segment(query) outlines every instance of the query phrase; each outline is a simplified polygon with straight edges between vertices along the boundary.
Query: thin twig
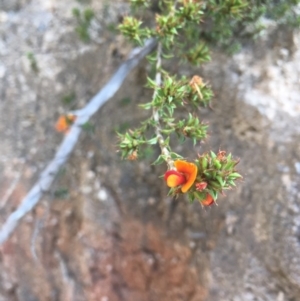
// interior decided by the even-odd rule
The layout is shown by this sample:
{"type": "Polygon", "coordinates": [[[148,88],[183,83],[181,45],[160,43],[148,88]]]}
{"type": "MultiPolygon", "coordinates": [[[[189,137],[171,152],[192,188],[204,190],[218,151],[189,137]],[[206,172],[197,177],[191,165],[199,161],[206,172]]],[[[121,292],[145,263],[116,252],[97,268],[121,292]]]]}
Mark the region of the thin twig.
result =
{"type": "Polygon", "coordinates": [[[21,172],[19,172],[15,177],[15,178],[6,192],[6,193],[3,197],[0,202],[0,209],[4,208],[7,202],[15,190],[15,189],[18,184],[21,177],[21,172]]]}
{"type": "Polygon", "coordinates": [[[74,300],[75,290],[75,282],[69,270],[68,266],[61,253],[57,250],[56,250],[54,254],[58,261],[60,266],[62,277],[62,279],[67,286],[65,288],[65,293],[64,300],[69,301],[70,301],[74,300]]]}
{"type": "Polygon", "coordinates": [[[35,207],[44,193],[48,191],[54,179],[63,165],[65,164],[73,150],[77,142],[83,126],[90,118],[94,114],[100,109],[102,105],[108,101],[118,90],[128,74],[148,53],[152,51],[156,44],[155,39],[151,39],[145,42],[145,47],[134,49],[131,54],[128,60],[123,63],[109,81],[90,101],[84,108],[75,112],[77,118],[70,131],[65,137],[58,149],[54,157],[41,174],[38,180],[22,201],[19,207],[12,213],[9,216],[3,225],[0,231],[0,244],[6,241],[18,225],[23,217],[35,207]]]}
{"type": "MultiPolygon", "coordinates": [[[[163,136],[161,132],[159,113],[157,108],[153,108],[152,114],[155,122],[155,133],[158,140],[158,143],[161,149],[161,152],[168,165],[169,169],[173,169],[174,167],[174,160],[173,160],[167,147],[163,136]]],[[[162,44],[158,42],[156,61],[157,59],[156,66],[156,74],[155,79],[156,87],[160,87],[162,82],[161,75],[161,64],[162,48],[162,44]]],[[[153,95],[153,100],[157,95],[157,90],[156,88],[153,95]]]]}

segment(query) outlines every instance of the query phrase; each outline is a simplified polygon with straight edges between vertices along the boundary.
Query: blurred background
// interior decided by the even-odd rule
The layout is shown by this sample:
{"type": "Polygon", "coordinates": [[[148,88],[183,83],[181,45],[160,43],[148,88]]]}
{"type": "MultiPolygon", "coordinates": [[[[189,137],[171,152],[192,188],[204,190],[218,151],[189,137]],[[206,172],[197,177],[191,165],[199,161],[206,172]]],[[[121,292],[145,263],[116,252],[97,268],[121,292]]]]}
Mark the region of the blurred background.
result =
{"type": "MultiPolygon", "coordinates": [[[[160,149],[149,149],[141,160],[130,162],[121,160],[117,150],[116,131],[125,131],[147,117],[147,112],[139,108],[138,104],[149,101],[153,92],[144,87],[150,70],[145,60],[128,76],[120,90],[88,123],[69,161],[60,172],[51,188],[33,211],[26,215],[14,233],[0,248],[0,301],[44,301],[48,300],[69,301],[169,301],[261,301],[300,301],[300,35],[299,30],[272,20],[264,19],[265,28],[254,41],[246,43],[231,55],[217,47],[212,55],[212,62],[198,68],[181,65],[176,61],[169,66],[170,72],[192,76],[197,73],[211,84],[215,94],[212,107],[201,111],[201,118],[209,124],[210,138],[204,143],[195,147],[190,144],[177,146],[176,150],[189,159],[208,149],[215,150],[224,149],[241,159],[239,170],[245,178],[237,189],[229,192],[218,201],[218,205],[204,210],[198,203],[191,205],[183,197],[174,202],[167,195],[168,189],[159,177],[165,172],[165,166],[150,165],[160,149]]],[[[53,157],[63,135],[55,131],[54,125],[60,115],[82,107],[98,92],[128,55],[132,47],[115,29],[123,16],[130,12],[126,1],[24,0],[0,0],[0,226],[20,203],[46,165],[53,157]],[[81,19],[87,9],[87,18],[81,19]]]]}

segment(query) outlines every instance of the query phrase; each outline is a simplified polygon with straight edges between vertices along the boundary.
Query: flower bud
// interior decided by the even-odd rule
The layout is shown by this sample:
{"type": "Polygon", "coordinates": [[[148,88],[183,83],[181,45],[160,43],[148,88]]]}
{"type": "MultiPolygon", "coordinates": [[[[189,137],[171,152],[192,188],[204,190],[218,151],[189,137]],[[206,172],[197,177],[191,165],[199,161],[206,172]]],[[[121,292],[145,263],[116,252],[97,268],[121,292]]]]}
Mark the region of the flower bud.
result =
{"type": "Polygon", "coordinates": [[[207,194],[206,198],[200,201],[200,203],[204,206],[211,206],[214,202],[214,201],[213,197],[209,194],[207,194]]]}
{"type": "Polygon", "coordinates": [[[198,183],[195,184],[195,186],[197,191],[203,191],[207,186],[207,182],[203,182],[205,181],[198,183]]]}

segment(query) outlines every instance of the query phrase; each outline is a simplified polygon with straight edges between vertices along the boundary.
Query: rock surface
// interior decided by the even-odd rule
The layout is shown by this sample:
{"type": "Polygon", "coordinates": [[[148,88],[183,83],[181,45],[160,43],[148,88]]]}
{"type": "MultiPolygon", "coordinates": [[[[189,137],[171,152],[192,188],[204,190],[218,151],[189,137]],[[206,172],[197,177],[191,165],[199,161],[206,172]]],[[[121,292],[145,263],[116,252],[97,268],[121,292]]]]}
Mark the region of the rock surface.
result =
{"type": "MultiPolygon", "coordinates": [[[[210,123],[211,139],[195,149],[188,146],[179,150],[190,158],[210,147],[216,151],[220,148],[228,150],[241,159],[240,170],[245,176],[242,185],[219,200],[219,206],[204,210],[197,204],[191,206],[183,198],[174,203],[166,197],[167,189],[159,179],[164,167],[152,167],[147,161],[135,162],[121,162],[115,151],[115,131],[134,126],[148,114],[137,107],[137,103],[148,100],[152,92],[143,88],[147,71],[146,65],[141,64],[127,79],[120,91],[92,120],[95,131],[82,136],[70,161],[58,177],[51,193],[47,194],[33,212],[27,215],[13,236],[1,247],[0,266],[0,301],[59,300],[141,301],[145,300],[232,301],[262,300],[271,301],[300,300],[300,79],[300,34],[274,28],[254,45],[231,58],[216,53],[213,62],[200,69],[185,69],[175,64],[171,67],[176,72],[192,75],[196,72],[211,82],[216,95],[212,110],[201,111],[204,120],[210,123]]],[[[75,32],[76,22],[72,16],[71,9],[82,5],[72,0],[59,1],[51,0],[4,1],[0,3],[0,219],[1,223],[20,202],[44,166],[52,157],[62,137],[54,131],[54,123],[60,114],[82,106],[97,92],[127,55],[129,47],[122,39],[104,30],[106,24],[117,20],[119,12],[126,10],[126,5],[116,1],[111,7],[102,6],[100,1],[90,1],[95,10],[104,16],[103,22],[92,24],[91,42],[86,44],[80,41],[75,32]],[[28,53],[32,53],[37,66],[33,66],[28,53]]]]}

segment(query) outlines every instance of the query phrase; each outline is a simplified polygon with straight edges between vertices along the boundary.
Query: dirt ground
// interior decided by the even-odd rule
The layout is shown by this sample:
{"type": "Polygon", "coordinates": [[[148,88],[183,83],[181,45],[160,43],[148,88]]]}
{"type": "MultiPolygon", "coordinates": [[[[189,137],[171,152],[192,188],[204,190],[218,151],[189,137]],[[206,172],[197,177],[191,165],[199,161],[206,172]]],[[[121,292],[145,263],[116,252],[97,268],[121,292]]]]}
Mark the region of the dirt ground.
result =
{"type": "MultiPolygon", "coordinates": [[[[210,81],[215,93],[213,109],[204,109],[199,113],[210,126],[210,138],[204,143],[195,147],[190,144],[176,146],[176,150],[189,158],[210,148],[214,150],[225,149],[241,159],[240,168],[245,180],[238,188],[220,199],[217,206],[205,210],[198,204],[191,205],[183,198],[175,202],[167,197],[167,189],[159,176],[164,173],[165,166],[154,166],[150,164],[159,149],[149,153],[145,159],[134,162],[122,161],[116,151],[116,130],[122,131],[136,125],[148,114],[136,105],[149,100],[152,92],[143,87],[149,68],[145,61],[132,72],[116,95],[90,120],[95,132],[84,132],[71,158],[57,178],[51,190],[33,211],[24,218],[14,235],[0,249],[0,301],[94,301],[202,301],[295,301],[300,300],[300,99],[299,79],[300,33],[271,26],[267,34],[232,57],[219,53],[213,54],[213,62],[200,69],[194,69],[174,63],[170,68],[175,73],[191,76],[197,73],[210,81]]],[[[2,0],[0,7],[0,225],[19,204],[37,178],[39,173],[53,156],[63,136],[54,131],[54,124],[59,115],[72,109],[81,108],[107,81],[129,52],[130,46],[120,37],[105,29],[103,24],[93,23],[92,41],[86,44],[79,39],[74,30],[77,25],[70,10],[83,4],[75,1],[42,0],[10,1],[2,0]],[[39,71],[33,70],[27,52],[33,52],[39,71]]],[[[105,14],[106,26],[127,9],[126,3],[116,2],[105,7],[101,1],[90,1],[90,5],[100,14],[105,14]]]]}

